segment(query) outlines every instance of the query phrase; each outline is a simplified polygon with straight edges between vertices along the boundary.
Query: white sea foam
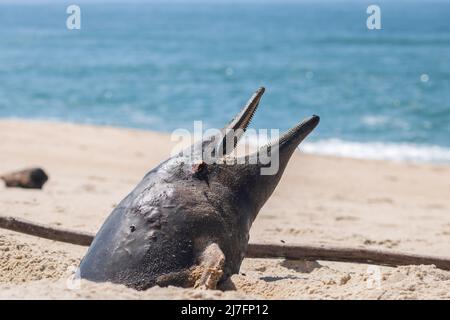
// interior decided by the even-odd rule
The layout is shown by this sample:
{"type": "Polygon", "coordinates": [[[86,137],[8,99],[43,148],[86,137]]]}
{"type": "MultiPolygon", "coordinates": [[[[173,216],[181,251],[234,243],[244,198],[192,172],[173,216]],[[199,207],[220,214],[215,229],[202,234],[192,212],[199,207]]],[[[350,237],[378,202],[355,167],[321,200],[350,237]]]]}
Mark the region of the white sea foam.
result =
{"type": "Polygon", "coordinates": [[[406,121],[399,119],[393,119],[387,116],[373,115],[367,115],[363,117],[362,116],[361,121],[362,123],[367,126],[373,128],[388,126],[392,128],[404,130],[406,130],[410,129],[410,125],[406,121]]]}
{"type": "MultiPolygon", "coordinates": [[[[432,145],[424,145],[408,143],[365,142],[354,142],[337,139],[329,139],[312,142],[306,141],[299,146],[302,152],[313,154],[328,155],[364,159],[399,161],[430,163],[450,163],[450,148],[432,145]]],[[[241,142],[246,142],[255,147],[264,145],[269,142],[269,138],[262,136],[246,135],[246,139],[241,142]]]]}
{"type": "Polygon", "coordinates": [[[330,155],[363,159],[370,159],[400,161],[424,162],[441,163],[450,163],[450,148],[431,145],[424,145],[405,143],[365,142],[367,143],[345,141],[338,139],[329,139],[315,142],[306,142],[300,146],[301,150],[307,153],[326,155],[330,155]]]}

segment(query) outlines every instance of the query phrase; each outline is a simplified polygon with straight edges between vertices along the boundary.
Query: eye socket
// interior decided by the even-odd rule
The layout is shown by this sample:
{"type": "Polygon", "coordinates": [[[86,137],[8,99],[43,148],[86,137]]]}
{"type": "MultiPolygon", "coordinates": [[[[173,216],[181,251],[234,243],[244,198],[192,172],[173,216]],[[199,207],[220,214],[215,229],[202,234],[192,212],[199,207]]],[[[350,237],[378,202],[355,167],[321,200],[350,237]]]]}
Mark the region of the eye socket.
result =
{"type": "Polygon", "coordinates": [[[137,228],[133,225],[132,225],[129,227],[131,232],[134,232],[136,229],[137,228]]]}

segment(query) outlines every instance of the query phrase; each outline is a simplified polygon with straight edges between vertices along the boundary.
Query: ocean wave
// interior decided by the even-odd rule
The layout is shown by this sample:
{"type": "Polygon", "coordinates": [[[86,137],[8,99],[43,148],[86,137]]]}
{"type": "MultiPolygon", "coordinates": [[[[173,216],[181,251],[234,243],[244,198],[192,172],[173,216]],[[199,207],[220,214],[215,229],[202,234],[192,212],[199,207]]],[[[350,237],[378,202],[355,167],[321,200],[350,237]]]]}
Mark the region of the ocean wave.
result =
{"type": "MultiPolygon", "coordinates": [[[[307,141],[303,142],[299,147],[302,152],[321,155],[326,155],[362,159],[401,161],[428,163],[450,163],[450,148],[434,145],[430,145],[407,143],[379,142],[357,142],[347,141],[335,138],[320,140],[311,142],[307,141]]],[[[277,139],[264,134],[257,134],[254,132],[247,132],[241,140],[239,144],[248,144],[253,147],[260,147],[277,139]]]]}
{"type": "Polygon", "coordinates": [[[362,159],[386,160],[397,161],[404,161],[428,163],[450,163],[450,148],[433,145],[424,145],[408,143],[371,142],[353,142],[336,139],[329,139],[313,142],[306,142],[299,147],[304,152],[314,154],[329,155],[362,159]]]}

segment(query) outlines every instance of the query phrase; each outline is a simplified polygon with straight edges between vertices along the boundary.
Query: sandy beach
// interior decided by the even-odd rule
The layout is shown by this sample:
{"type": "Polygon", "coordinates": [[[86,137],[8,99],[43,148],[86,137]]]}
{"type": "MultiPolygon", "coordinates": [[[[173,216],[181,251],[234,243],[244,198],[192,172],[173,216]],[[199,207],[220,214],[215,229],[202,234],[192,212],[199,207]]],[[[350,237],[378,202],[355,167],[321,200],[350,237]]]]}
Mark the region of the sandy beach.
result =
{"type": "MultiPolygon", "coordinates": [[[[410,253],[450,256],[450,166],[361,160],[311,155],[298,152],[291,160],[277,189],[261,211],[252,228],[250,241],[271,243],[314,244],[390,249],[410,253]]],[[[134,298],[141,299],[206,298],[219,299],[228,298],[323,299],[450,299],[450,271],[444,271],[432,266],[373,267],[369,265],[320,261],[295,261],[280,259],[244,259],[240,275],[234,275],[220,290],[208,291],[174,288],[155,288],[140,292],[117,285],[70,281],[70,276],[88,248],[38,238],[0,229],[0,298],[74,298],[85,299],[134,298]],[[371,280],[373,275],[379,273],[379,283],[371,280]]],[[[173,144],[169,135],[155,132],[50,122],[15,120],[0,120],[0,174],[32,166],[40,166],[48,172],[50,178],[43,190],[27,190],[0,186],[0,214],[19,217],[45,224],[95,233],[117,203],[137,184],[147,171],[169,156],[173,144]]]]}

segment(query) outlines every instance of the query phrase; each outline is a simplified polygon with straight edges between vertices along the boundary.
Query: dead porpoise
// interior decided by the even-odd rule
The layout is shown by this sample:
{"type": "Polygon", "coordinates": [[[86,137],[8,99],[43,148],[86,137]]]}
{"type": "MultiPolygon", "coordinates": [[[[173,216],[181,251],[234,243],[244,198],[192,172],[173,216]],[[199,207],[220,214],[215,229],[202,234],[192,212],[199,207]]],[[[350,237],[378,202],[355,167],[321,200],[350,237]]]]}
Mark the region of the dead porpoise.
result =
{"type": "MultiPolygon", "coordinates": [[[[111,282],[125,285],[140,290],[144,290],[155,285],[168,286],[215,288],[218,282],[238,273],[247,248],[250,228],[259,211],[275,189],[291,156],[299,144],[319,124],[319,117],[314,115],[300,123],[279,138],[278,144],[269,144],[266,148],[269,152],[277,146],[279,169],[274,175],[261,175],[261,169],[271,164],[250,161],[252,154],[233,164],[196,162],[182,152],[168,159],[149,172],[136,187],[112,212],[96,235],[79,268],[81,278],[97,282],[111,282]]],[[[265,88],[260,88],[233,121],[222,130],[223,135],[217,135],[193,144],[188,150],[210,150],[213,143],[224,154],[236,147],[237,141],[250,122],[265,88]],[[235,134],[233,146],[226,148],[229,129],[242,133],[235,134]]]]}

